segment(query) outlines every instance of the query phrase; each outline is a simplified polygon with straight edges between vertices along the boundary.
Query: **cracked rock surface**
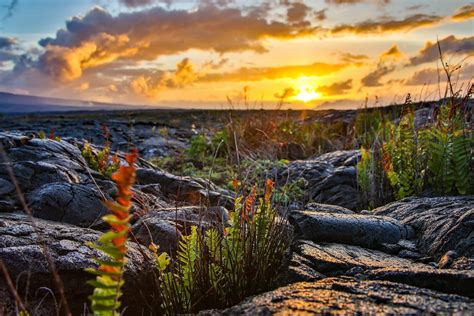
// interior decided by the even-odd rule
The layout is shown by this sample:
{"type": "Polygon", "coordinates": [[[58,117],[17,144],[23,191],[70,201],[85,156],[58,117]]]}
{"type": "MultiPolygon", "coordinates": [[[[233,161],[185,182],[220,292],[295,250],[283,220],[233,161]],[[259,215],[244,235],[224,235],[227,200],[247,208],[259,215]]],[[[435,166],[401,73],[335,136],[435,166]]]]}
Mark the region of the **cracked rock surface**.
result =
{"type": "Polygon", "coordinates": [[[305,192],[307,199],[319,203],[330,204],[344,207],[353,210],[357,209],[358,201],[358,197],[356,171],[355,167],[360,156],[359,150],[352,150],[350,151],[338,151],[325,154],[309,160],[298,160],[290,162],[279,174],[279,178],[286,179],[295,180],[299,178],[304,178],[307,182],[307,186],[305,192]]]}
{"type": "MultiPolygon", "coordinates": [[[[39,314],[49,315],[54,304],[52,297],[47,295],[47,289],[55,289],[48,264],[45,258],[43,245],[47,247],[50,256],[63,283],[69,305],[76,314],[82,311],[84,303],[88,301],[87,296],[91,294],[92,288],[85,283],[94,277],[83,270],[87,268],[96,267],[93,257],[104,257],[101,253],[87,245],[88,242],[95,242],[101,233],[94,230],[77,227],[72,225],[37,219],[35,223],[41,235],[38,235],[26,216],[21,214],[0,214],[0,258],[5,264],[12,279],[18,281],[17,289],[21,295],[26,295],[31,305],[40,308],[39,314]],[[39,303],[46,296],[46,301],[39,303]]],[[[152,269],[153,265],[149,260],[152,256],[145,247],[141,247],[137,244],[130,242],[125,276],[124,299],[131,308],[135,307],[137,312],[143,311],[148,304],[153,303],[153,296],[157,294],[153,285],[154,274],[152,269]]],[[[5,294],[0,301],[0,309],[7,314],[13,310],[14,302],[4,282],[0,282],[0,292],[5,294]]]]}
{"type": "Polygon", "coordinates": [[[432,313],[449,314],[462,314],[469,315],[474,309],[474,302],[467,297],[443,293],[431,290],[388,281],[370,280],[363,280],[352,277],[339,277],[337,278],[328,278],[314,282],[304,282],[296,283],[251,298],[238,305],[222,311],[210,311],[202,312],[201,315],[270,315],[274,314],[289,315],[328,314],[344,315],[365,314],[428,314],[432,313]]]}

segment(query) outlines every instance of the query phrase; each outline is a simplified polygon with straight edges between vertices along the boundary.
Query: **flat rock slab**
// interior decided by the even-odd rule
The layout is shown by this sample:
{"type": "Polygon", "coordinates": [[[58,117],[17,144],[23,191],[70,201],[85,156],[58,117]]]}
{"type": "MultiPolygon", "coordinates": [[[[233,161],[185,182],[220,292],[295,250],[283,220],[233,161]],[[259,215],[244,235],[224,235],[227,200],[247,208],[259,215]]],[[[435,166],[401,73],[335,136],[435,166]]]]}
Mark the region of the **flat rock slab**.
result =
{"type": "MultiPolygon", "coordinates": [[[[92,287],[85,283],[95,277],[83,269],[97,266],[92,258],[104,256],[98,251],[88,246],[86,242],[95,242],[101,234],[91,229],[82,228],[66,224],[37,219],[34,220],[41,235],[41,239],[25,215],[19,214],[0,214],[0,258],[5,264],[12,280],[17,282],[17,289],[23,299],[27,285],[29,289],[27,299],[31,307],[37,307],[39,302],[45,297],[42,307],[55,306],[47,289],[55,290],[50,271],[44,255],[42,245],[46,246],[64,285],[65,292],[74,315],[78,315],[83,313],[84,304],[89,302],[87,297],[92,293],[92,287]],[[40,240],[44,241],[43,245],[40,240]]],[[[128,246],[128,261],[125,274],[124,299],[124,306],[129,306],[128,310],[133,310],[139,314],[143,313],[150,302],[156,301],[156,286],[153,282],[153,264],[145,257],[152,257],[146,248],[130,242],[128,246]]],[[[14,309],[14,301],[10,295],[0,298],[0,309],[7,314],[14,309]]],[[[0,284],[0,294],[9,292],[2,278],[0,284]]],[[[47,315],[51,312],[44,312],[42,308],[34,314],[47,315]]],[[[59,299],[58,293],[54,292],[55,296],[59,299]]]]}
{"type": "Polygon", "coordinates": [[[388,268],[372,270],[367,272],[367,276],[372,279],[384,280],[426,288],[452,294],[457,294],[469,297],[474,299],[474,271],[463,271],[447,269],[431,269],[417,268],[413,267],[409,269],[405,268],[397,268],[390,267],[388,268]]]}
{"type": "Polygon", "coordinates": [[[310,241],[299,240],[292,247],[293,252],[299,256],[304,258],[307,265],[316,271],[328,275],[336,275],[344,273],[353,268],[358,267],[364,269],[372,269],[389,267],[396,268],[405,268],[426,267],[425,265],[415,263],[408,259],[396,257],[380,251],[348,245],[327,243],[316,244],[310,241]]]}
{"type": "Polygon", "coordinates": [[[408,198],[387,205],[374,210],[374,214],[378,215],[389,216],[398,219],[401,223],[410,225],[416,229],[418,237],[418,248],[426,255],[439,259],[448,251],[455,251],[458,256],[463,256],[467,258],[474,258],[474,196],[462,197],[408,198]]]}
{"type": "Polygon", "coordinates": [[[355,245],[371,248],[376,248],[383,244],[395,244],[402,239],[408,239],[413,236],[413,231],[407,226],[392,218],[380,216],[376,216],[355,214],[331,214],[322,212],[308,211],[293,211],[290,215],[290,221],[295,227],[295,232],[300,239],[310,240],[316,242],[328,242],[355,245]]]}
{"type": "Polygon", "coordinates": [[[201,315],[269,315],[273,314],[286,315],[331,314],[343,315],[366,314],[427,314],[431,313],[452,314],[461,314],[468,315],[474,313],[474,302],[467,297],[443,293],[403,284],[386,281],[362,280],[350,277],[341,277],[337,278],[329,278],[315,282],[300,282],[269,292],[256,296],[228,309],[221,311],[210,311],[202,312],[201,315]]]}

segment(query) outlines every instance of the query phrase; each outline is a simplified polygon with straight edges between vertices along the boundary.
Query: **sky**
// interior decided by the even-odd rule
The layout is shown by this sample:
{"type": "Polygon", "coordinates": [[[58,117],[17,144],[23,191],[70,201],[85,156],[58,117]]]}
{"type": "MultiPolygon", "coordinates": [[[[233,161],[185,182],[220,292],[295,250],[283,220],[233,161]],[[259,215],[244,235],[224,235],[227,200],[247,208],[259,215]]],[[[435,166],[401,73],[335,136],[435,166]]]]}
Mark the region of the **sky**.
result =
{"type": "Polygon", "coordinates": [[[195,108],[240,106],[259,107],[317,108],[358,108],[368,99],[370,105],[383,105],[402,102],[409,92],[414,100],[432,100],[444,95],[445,79],[439,59],[437,39],[442,49],[444,60],[454,72],[453,80],[457,90],[466,90],[474,76],[474,2],[462,0],[272,0],[265,1],[231,0],[0,0],[0,91],[22,94],[115,103],[195,108]]]}

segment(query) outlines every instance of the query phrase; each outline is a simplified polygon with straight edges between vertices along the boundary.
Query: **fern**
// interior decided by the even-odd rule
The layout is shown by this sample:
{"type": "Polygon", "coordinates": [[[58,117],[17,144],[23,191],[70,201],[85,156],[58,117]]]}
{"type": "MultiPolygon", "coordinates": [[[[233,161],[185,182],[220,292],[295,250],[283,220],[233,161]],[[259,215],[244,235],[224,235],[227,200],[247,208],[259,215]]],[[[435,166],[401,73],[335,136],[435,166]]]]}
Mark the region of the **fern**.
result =
{"type": "Polygon", "coordinates": [[[395,191],[396,198],[403,198],[412,195],[421,193],[424,185],[424,177],[426,161],[426,155],[424,142],[425,138],[416,131],[414,124],[414,115],[412,111],[401,118],[399,126],[394,129],[391,141],[384,144],[384,150],[389,156],[388,163],[386,167],[387,176],[391,183],[395,191]]]}
{"type": "Polygon", "coordinates": [[[430,183],[436,192],[442,194],[469,194],[472,190],[471,186],[472,174],[470,167],[472,159],[472,131],[464,131],[461,117],[458,113],[453,113],[453,109],[447,105],[440,106],[437,125],[432,126],[427,132],[429,138],[428,153],[428,164],[430,179],[430,183]]]}
{"type": "Polygon", "coordinates": [[[137,158],[137,153],[135,151],[126,155],[126,160],[129,166],[121,166],[117,172],[112,175],[112,179],[117,183],[119,193],[116,202],[105,202],[112,214],[106,215],[102,219],[110,225],[111,229],[98,238],[98,243],[89,245],[100,251],[105,255],[106,259],[95,258],[100,267],[96,269],[92,268],[86,270],[97,276],[96,279],[88,282],[94,287],[93,295],[90,296],[91,304],[92,309],[95,315],[107,316],[112,315],[120,315],[119,311],[121,306],[120,299],[122,295],[120,288],[124,285],[123,277],[123,272],[126,261],[126,257],[127,249],[126,244],[127,238],[130,228],[129,222],[131,217],[129,211],[132,205],[131,199],[132,195],[131,188],[135,181],[135,169],[134,164],[137,158]]]}
{"type": "Polygon", "coordinates": [[[288,243],[283,224],[270,204],[273,187],[273,181],[267,181],[266,188],[262,199],[257,200],[257,190],[255,186],[245,199],[241,197],[236,199],[234,211],[230,215],[230,219],[222,233],[215,229],[210,229],[205,232],[196,227],[192,228],[190,234],[181,240],[176,260],[171,261],[166,254],[157,255],[158,247],[153,246],[160,275],[164,311],[168,314],[176,314],[189,313],[208,308],[222,308],[238,302],[245,297],[266,289],[275,277],[288,243]]]}

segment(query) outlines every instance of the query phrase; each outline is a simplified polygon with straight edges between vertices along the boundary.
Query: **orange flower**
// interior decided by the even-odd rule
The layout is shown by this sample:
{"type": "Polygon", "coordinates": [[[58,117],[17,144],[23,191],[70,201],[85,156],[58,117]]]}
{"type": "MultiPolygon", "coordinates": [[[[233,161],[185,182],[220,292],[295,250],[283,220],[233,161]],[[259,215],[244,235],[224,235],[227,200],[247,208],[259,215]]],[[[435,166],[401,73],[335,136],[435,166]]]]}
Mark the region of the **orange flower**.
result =
{"type": "Polygon", "coordinates": [[[274,181],[270,179],[267,179],[265,189],[264,200],[267,205],[268,203],[269,205],[271,196],[274,186],[274,181]]]}
{"type": "Polygon", "coordinates": [[[242,209],[242,218],[243,216],[244,220],[248,220],[249,216],[250,214],[251,216],[252,208],[256,198],[256,185],[254,185],[252,189],[250,194],[246,197],[243,208],[242,209]]]}

